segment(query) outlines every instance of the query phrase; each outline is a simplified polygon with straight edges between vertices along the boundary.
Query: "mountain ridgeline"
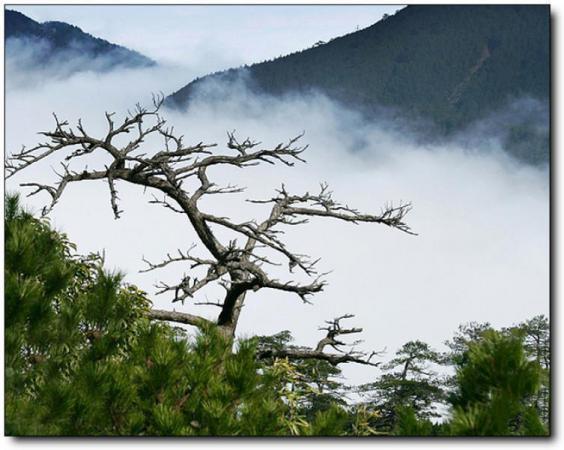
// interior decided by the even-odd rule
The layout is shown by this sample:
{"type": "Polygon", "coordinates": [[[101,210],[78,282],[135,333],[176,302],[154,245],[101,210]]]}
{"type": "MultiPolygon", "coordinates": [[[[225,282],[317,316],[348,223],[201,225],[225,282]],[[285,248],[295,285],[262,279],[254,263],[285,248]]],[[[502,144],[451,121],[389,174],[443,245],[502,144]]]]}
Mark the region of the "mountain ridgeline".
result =
{"type": "Polygon", "coordinates": [[[72,25],[62,22],[54,21],[39,23],[19,12],[5,9],[5,43],[7,64],[23,70],[47,69],[54,75],[63,75],[83,71],[94,71],[101,72],[119,68],[130,68],[147,67],[155,65],[154,61],[137,52],[93,36],[72,25]]]}
{"type": "MultiPolygon", "coordinates": [[[[368,119],[376,120],[385,116],[411,123],[420,137],[436,139],[455,135],[471,128],[476,122],[486,120],[516,101],[533,100],[537,106],[528,115],[520,108],[519,114],[505,114],[503,120],[496,119],[496,130],[506,150],[519,159],[536,164],[545,164],[549,158],[548,105],[550,90],[550,9],[545,5],[523,6],[474,5],[466,6],[424,5],[407,7],[367,28],[277,59],[209,75],[195,80],[167,98],[168,107],[186,108],[199,89],[209,81],[231,82],[244,79],[253,92],[275,96],[293,93],[321,92],[349,107],[362,111],[368,119]]],[[[214,96],[208,88],[205,95],[214,96]]]]}

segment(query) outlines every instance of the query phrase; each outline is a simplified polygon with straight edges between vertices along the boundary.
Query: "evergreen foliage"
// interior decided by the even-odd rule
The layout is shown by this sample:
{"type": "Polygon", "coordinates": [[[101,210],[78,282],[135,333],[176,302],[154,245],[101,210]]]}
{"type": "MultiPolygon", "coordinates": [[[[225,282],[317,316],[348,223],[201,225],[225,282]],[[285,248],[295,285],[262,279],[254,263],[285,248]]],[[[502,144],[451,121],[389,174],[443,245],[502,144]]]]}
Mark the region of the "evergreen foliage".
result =
{"type": "Polygon", "coordinates": [[[521,338],[517,332],[504,333],[490,330],[484,333],[479,341],[470,344],[467,361],[457,368],[457,391],[452,401],[454,407],[451,428],[452,434],[473,436],[480,435],[490,436],[503,435],[542,435],[546,433],[534,407],[526,401],[540,390],[542,370],[538,362],[527,357],[521,338]]]}
{"type": "Polygon", "coordinates": [[[411,430],[410,433],[415,432],[419,423],[412,420],[412,416],[417,420],[424,420],[420,424],[424,429],[429,418],[438,416],[435,410],[437,405],[443,398],[442,380],[431,367],[442,362],[441,355],[432,349],[426,343],[419,341],[410,341],[400,348],[393,359],[383,366],[384,374],[375,382],[363,386],[361,390],[369,392],[371,397],[368,404],[378,412],[375,425],[380,429],[391,430],[411,430]]]}
{"type": "Polygon", "coordinates": [[[76,256],[75,247],[64,234],[54,231],[46,219],[39,220],[21,209],[17,196],[9,196],[5,205],[5,392],[5,434],[20,436],[134,435],[157,436],[330,436],[547,435],[550,406],[549,372],[550,355],[548,318],[540,315],[509,329],[494,331],[488,323],[463,325],[449,344],[451,351],[446,358],[421,341],[407,342],[383,368],[384,372],[375,382],[362,387],[373,395],[368,401],[352,404],[346,394],[352,390],[340,381],[340,370],[326,361],[277,359],[257,360],[257,350],[266,346],[281,348],[292,341],[289,332],[237,341],[236,345],[209,325],[193,336],[182,329],[146,318],[150,303],[143,292],[123,282],[122,274],[105,272],[99,255],[76,256]],[[434,369],[447,362],[455,366],[456,374],[447,384],[434,369]],[[432,421],[440,404],[451,411],[444,422],[432,421]]]}
{"type": "Polygon", "coordinates": [[[210,327],[192,340],[180,329],[149,321],[145,315],[149,303],[143,292],[123,284],[121,275],[104,272],[98,257],[79,258],[73,255],[74,247],[63,234],[54,232],[47,221],[35,219],[19,207],[17,197],[9,197],[6,203],[5,246],[6,264],[6,433],[12,435],[254,435],[318,434],[330,429],[336,431],[344,413],[331,408],[308,423],[295,407],[296,401],[287,387],[293,376],[291,370],[283,367],[281,360],[271,367],[260,366],[255,357],[256,339],[241,341],[233,352],[231,343],[210,327]]]}
{"type": "Polygon", "coordinates": [[[434,434],[434,427],[431,421],[427,419],[422,419],[418,418],[413,408],[409,406],[400,406],[395,410],[397,418],[394,428],[394,435],[399,436],[429,436],[434,434]]]}
{"type": "Polygon", "coordinates": [[[520,324],[515,328],[522,334],[524,341],[524,348],[528,356],[536,361],[541,366],[541,387],[532,400],[534,406],[544,425],[549,423],[550,417],[550,362],[551,358],[550,341],[550,329],[548,319],[543,315],[534,317],[520,324]]]}

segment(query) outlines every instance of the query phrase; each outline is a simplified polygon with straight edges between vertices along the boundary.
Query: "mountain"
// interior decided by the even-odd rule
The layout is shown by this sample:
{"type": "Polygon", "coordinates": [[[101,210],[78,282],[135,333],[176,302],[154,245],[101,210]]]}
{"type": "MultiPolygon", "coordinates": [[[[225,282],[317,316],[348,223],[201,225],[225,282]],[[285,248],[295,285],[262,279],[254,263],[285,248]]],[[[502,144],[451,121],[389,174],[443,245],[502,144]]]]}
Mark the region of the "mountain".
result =
{"type": "Polygon", "coordinates": [[[105,71],[120,67],[125,68],[146,67],[156,65],[154,61],[137,52],[93,36],[70,24],[54,21],[39,23],[19,12],[5,9],[5,43],[7,63],[22,69],[50,69],[54,74],[61,75],[87,70],[100,71],[105,71]]]}
{"type": "Polygon", "coordinates": [[[549,155],[548,132],[548,104],[550,88],[550,8],[544,5],[501,6],[495,5],[415,5],[407,7],[367,28],[277,59],[209,75],[193,81],[168,97],[167,106],[187,107],[196,90],[210,80],[233,81],[244,77],[255,92],[277,96],[282,94],[318,91],[364,112],[369,117],[376,118],[384,112],[424,125],[422,135],[450,136],[468,128],[473,123],[503,109],[511,102],[524,98],[535,99],[543,104],[543,117],[547,120],[539,134],[538,114],[533,124],[522,115],[501,128],[506,149],[519,158],[536,163],[546,161],[549,155]]]}

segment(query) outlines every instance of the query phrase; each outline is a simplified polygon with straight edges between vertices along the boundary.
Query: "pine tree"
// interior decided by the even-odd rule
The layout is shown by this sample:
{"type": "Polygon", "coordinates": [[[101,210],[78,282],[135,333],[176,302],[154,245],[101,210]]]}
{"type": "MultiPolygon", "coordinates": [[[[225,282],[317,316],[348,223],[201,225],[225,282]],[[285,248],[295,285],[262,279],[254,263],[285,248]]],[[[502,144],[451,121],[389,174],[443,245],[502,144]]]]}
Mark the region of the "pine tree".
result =
{"type": "Polygon", "coordinates": [[[508,435],[545,435],[546,431],[534,407],[527,404],[527,399],[536,394],[541,386],[542,369],[537,361],[528,358],[524,348],[521,335],[517,332],[502,332],[490,330],[484,332],[480,340],[469,344],[466,361],[458,366],[456,377],[457,385],[456,395],[452,397],[453,409],[453,416],[450,426],[452,435],[483,435],[487,436],[508,435]]]}
{"type": "Polygon", "coordinates": [[[547,317],[543,315],[539,315],[532,318],[517,325],[516,329],[522,333],[524,341],[524,348],[530,358],[534,359],[542,368],[541,386],[537,394],[532,397],[532,403],[536,409],[545,427],[549,427],[550,409],[550,363],[551,359],[550,340],[550,326],[547,317]]]}
{"type": "Polygon", "coordinates": [[[383,366],[385,372],[378,381],[363,386],[363,390],[371,393],[370,406],[378,412],[377,427],[392,431],[396,426],[401,415],[409,418],[413,415],[418,419],[426,419],[437,416],[436,405],[443,400],[444,393],[441,384],[441,379],[431,366],[442,363],[441,355],[424,342],[418,341],[410,341],[400,348],[393,359],[383,366]]]}

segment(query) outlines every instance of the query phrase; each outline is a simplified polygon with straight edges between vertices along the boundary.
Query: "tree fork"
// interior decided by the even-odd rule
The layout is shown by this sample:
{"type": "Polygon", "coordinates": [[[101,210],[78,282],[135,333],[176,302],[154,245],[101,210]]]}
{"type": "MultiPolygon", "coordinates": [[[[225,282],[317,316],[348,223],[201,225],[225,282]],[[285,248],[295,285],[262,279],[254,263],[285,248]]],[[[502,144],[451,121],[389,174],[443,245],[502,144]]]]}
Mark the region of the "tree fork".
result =
{"type": "MultiPolygon", "coordinates": [[[[46,216],[56,205],[70,183],[92,180],[105,180],[109,191],[111,209],[116,219],[120,216],[117,182],[131,183],[164,195],[162,199],[155,197],[150,201],[186,217],[208,256],[204,257],[192,254],[195,244],[187,251],[178,250],[178,257],[168,254],[166,260],[156,264],[147,262],[150,271],[172,264],[185,264],[191,273],[174,285],[159,282],[157,294],[173,293],[172,302],[186,302],[212,283],[220,284],[226,291],[223,300],[213,304],[221,309],[215,321],[197,315],[156,309],[149,312],[150,319],[165,320],[200,327],[215,323],[224,335],[234,339],[246,292],[272,289],[297,295],[303,302],[309,303],[309,297],[323,290],[325,284],[324,273],[318,273],[316,266],[318,261],[288,248],[282,238],[285,227],[303,225],[311,217],[330,218],[353,223],[377,223],[414,235],[404,220],[411,207],[410,203],[401,203],[397,206],[387,205],[377,214],[367,214],[335,201],[327,185],[322,183],[318,193],[291,194],[283,184],[270,199],[247,201],[270,208],[262,221],[254,220],[238,223],[226,217],[203,211],[198,201],[205,196],[240,193],[243,189],[233,185],[220,186],[209,179],[207,169],[219,167],[247,168],[265,163],[292,166],[297,162],[305,162],[301,154],[308,148],[296,145],[302,134],[270,148],[249,139],[238,141],[234,132],[227,133],[227,150],[223,152],[213,150],[217,145],[200,143],[185,146],[182,136],[176,134],[159,114],[164,97],[154,97],[151,109],[138,106],[119,124],[114,123],[113,114],[106,113],[107,131],[104,136],[96,137],[89,135],[80,119],[75,129],[55,116],[55,129],[41,133],[48,141],[12,154],[5,161],[6,179],[54,154],[64,155],[58,182],[48,185],[33,182],[20,184],[35,189],[29,195],[47,193],[51,200],[41,213],[46,216]],[[269,275],[264,266],[287,264],[290,275],[296,268],[308,276],[310,282],[298,283],[291,279],[281,281],[269,275]],[[88,169],[96,165],[87,159],[94,153],[106,155],[113,162],[97,169],[88,169]],[[236,235],[244,241],[239,245],[236,238],[223,243],[212,227],[218,227],[236,235]],[[162,146],[140,150],[150,136],[161,136],[162,146]],[[71,170],[70,163],[83,161],[83,170],[71,170]],[[130,139],[127,144],[115,144],[116,137],[130,139]]],[[[328,334],[315,350],[301,356],[326,358],[322,348],[328,345],[336,349],[343,343],[334,339],[340,332],[338,321],[330,323],[328,334]]]]}

